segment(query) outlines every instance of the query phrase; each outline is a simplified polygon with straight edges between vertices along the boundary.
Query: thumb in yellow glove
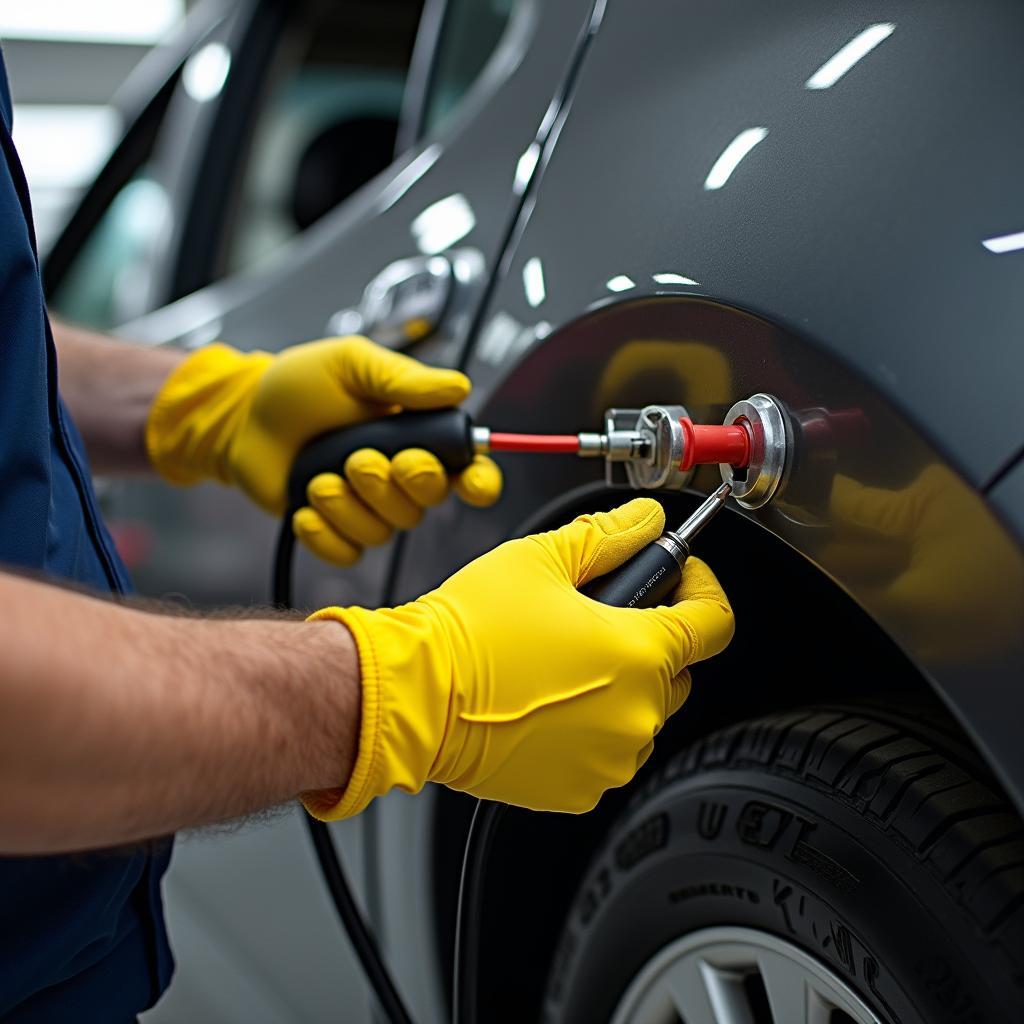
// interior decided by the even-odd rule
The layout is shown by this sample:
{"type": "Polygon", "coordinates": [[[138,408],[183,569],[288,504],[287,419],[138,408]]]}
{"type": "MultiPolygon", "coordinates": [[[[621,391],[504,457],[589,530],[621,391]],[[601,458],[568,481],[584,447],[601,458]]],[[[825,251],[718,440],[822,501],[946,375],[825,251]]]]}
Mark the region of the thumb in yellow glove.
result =
{"type": "Polygon", "coordinates": [[[304,800],[311,813],[328,820],[353,815],[393,788],[415,793],[429,780],[485,798],[542,810],[583,812],[592,808],[606,789],[627,783],[650,754],[656,733],[690,693],[688,665],[722,651],[734,634],[730,603],[709,568],[697,559],[687,561],[675,605],[646,610],[610,608],[583,596],[577,588],[620,564],[662,533],[665,513],[655,500],[638,498],[611,512],[581,517],[559,530],[506,543],[466,566],[434,592],[395,609],[327,608],[312,617],[342,621],[356,638],[362,677],[362,720],[357,761],[346,789],[308,794],[304,800]]]}
{"type": "MultiPolygon", "coordinates": [[[[168,378],[152,404],[146,427],[146,445],[152,464],[165,478],[181,485],[212,478],[240,488],[265,510],[278,516],[285,511],[287,478],[293,460],[304,444],[323,432],[407,409],[437,409],[458,404],[470,393],[470,380],[456,370],[432,368],[358,336],[320,340],[288,348],[276,356],[262,351],[245,354],[220,343],[206,347],[182,362],[168,378]]],[[[422,449],[404,450],[389,460],[382,453],[364,449],[350,455],[341,474],[324,473],[309,483],[309,505],[297,511],[292,522],[298,537],[318,556],[336,564],[352,564],[366,545],[384,543],[395,528],[408,529],[418,524],[424,509],[445,499],[451,486],[468,503],[482,507],[493,503],[501,493],[501,473],[494,462],[482,456],[451,482],[438,459],[422,449]]]]}

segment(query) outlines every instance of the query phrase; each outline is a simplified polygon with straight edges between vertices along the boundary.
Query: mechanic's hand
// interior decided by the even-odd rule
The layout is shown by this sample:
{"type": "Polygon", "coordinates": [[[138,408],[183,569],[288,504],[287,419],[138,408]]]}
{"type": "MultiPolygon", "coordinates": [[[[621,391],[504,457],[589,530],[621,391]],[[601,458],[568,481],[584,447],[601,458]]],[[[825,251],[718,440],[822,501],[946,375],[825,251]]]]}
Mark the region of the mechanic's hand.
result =
{"type": "MultiPolygon", "coordinates": [[[[278,516],[285,511],[287,480],[293,458],[308,441],[323,432],[407,409],[435,409],[459,404],[470,392],[470,380],[455,370],[431,368],[358,336],[316,341],[288,348],[277,355],[260,352],[244,354],[222,344],[208,346],[188,358],[171,374],[154,401],[146,427],[146,446],[155,468],[170,481],[185,485],[209,477],[240,488],[265,510],[278,516]]],[[[292,521],[297,535],[317,556],[337,564],[352,564],[365,546],[384,543],[395,529],[409,529],[418,523],[425,508],[443,501],[451,484],[464,501],[482,507],[493,503],[501,493],[501,474],[496,464],[481,455],[451,482],[437,457],[421,449],[404,450],[390,460],[378,452],[366,449],[352,453],[344,467],[344,475],[321,474],[308,487],[309,506],[299,510],[292,521]]]]}
{"type": "Polygon", "coordinates": [[[934,463],[903,489],[893,490],[865,486],[848,477],[836,476],[831,494],[830,515],[836,533],[821,559],[856,589],[876,615],[897,628],[900,638],[931,663],[972,662],[1017,644],[1024,619],[1024,576],[1017,551],[979,495],[947,468],[934,463]]]}
{"type": "Polygon", "coordinates": [[[333,819],[353,815],[394,787],[413,793],[432,780],[477,796],[541,810],[583,812],[593,808],[606,789],[626,784],[651,753],[654,737],[691,691],[687,665],[718,653],[731,641],[734,625],[730,604],[710,569],[697,559],[687,560],[675,605],[643,610],[607,607],[584,596],[576,588],[616,567],[661,534],[665,517],[659,502],[638,498],[610,512],[581,517],[559,530],[508,542],[467,565],[435,591],[396,609],[327,608],[312,617],[338,619],[351,630],[359,650],[362,679],[362,717],[358,759],[346,789],[305,795],[306,808],[319,817],[333,819]]]}

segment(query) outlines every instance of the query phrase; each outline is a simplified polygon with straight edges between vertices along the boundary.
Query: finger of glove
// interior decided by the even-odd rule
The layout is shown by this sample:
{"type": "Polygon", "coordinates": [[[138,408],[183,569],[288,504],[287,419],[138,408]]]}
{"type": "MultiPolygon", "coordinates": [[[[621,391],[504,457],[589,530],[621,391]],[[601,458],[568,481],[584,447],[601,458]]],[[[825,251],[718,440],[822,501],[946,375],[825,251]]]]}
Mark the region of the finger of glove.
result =
{"type": "Polygon", "coordinates": [[[576,587],[619,566],[662,533],[665,519],[661,505],[651,498],[637,498],[608,512],[584,515],[555,531],[535,536],[536,540],[551,551],[564,569],[568,580],[576,587]]]}
{"type": "Polygon", "coordinates": [[[453,479],[453,488],[461,500],[473,507],[488,507],[494,504],[501,495],[503,487],[503,478],[500,468],[493,460],[483,455],[476,455],[471,465],[453,479]]]}
{"type": "Polygon", "coordinates": [[[293,530],[300,542],[318,558],[328,563],[340,566],[351,566],[362,556],[360,548],[335,532],[319,513],[309,506],[298,509],[293,515],[292,521],[293,530]]]}
{"type": "Polygon", "coordinates": [[[307,497],[312,507],[323,518],[333,531],[357,547],[381,545],[392,536],[392,528],[361,501],[350,484],[335,473],[323,473],[313,478],[307,486],[307,497]]]}
{"type": "Polygon", "coordinates": [[[448,476],[443,466],[437,457],[424,449],[410,448],[397,453],[391,460],[391,472],[392,478],[402,491],[417,505],[424,508],[434,506],[442,502],[448,494],[450,487],[448,476]]]}
{"type": "Polygon", "coordinates": [[[372,449],[359,449],[348,457],[344,466],[345,478],[358,496],[372,512],[391,525],[400,529],[410,529],[419,523],[422,517],[422,509],[405,494],[392,477],[390,460],[380,452],[372,449]]]}
{"type": "Polygon", "coordinates": [[[407,409],[430,409],[458,405],[469,394],[471,386],[468,377],[455,370],[430,367],[406,355],[384,348],[365,338],[354,336],[343,340],[338,363],[338,372],[343,386],[354,396],[365,401],[399,405],[407,409]]]}
{"type": "Polygon", "coordinates": [[[731,640],[735,630],[735,621],[730,603],[712,570],[698,558],[690,557],[683,567],[682,580],[671,605],[643,610],[641,614],[658,623],[666,631],[673,675],[677,675],[688,665],[711,657],[725,649],[731,640]]]}

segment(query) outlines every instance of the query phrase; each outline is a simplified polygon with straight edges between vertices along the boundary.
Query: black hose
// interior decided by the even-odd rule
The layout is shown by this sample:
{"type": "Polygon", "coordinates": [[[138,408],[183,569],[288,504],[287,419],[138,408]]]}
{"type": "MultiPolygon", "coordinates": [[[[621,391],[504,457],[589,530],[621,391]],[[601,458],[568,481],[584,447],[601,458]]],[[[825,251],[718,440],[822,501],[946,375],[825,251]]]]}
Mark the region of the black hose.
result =
{"type": "Polygon", "coordinates": [[[414,1024],[409,1014],[385,965],[374,937],[355,902],[335,846],[326,824],[307,815],[306,822],[322,873],[338,913],[344,925],[352,946],[373,989],[389,1024],[414,1024]]]}
{"type": "MultiPolygon", "coordinates": [[[[476,1024],[479,1001],[479,967],[482,933],[485,869],[492,842],[506,805],[479,801],[475,807],[467,835],[458,893],[453,973],[453,1024],[476,1024]]],[[[325,883],[354,950],[389,1024],[414,1024],[386,966],[375,938],[355,901],[343,869],[339,855],[326,824],[306,814],[305,820],[325,883]]],[[[275,549],[272,589],[272,603],[281,608],[292,608],[292,565],[295,547],[290,510],[282,520],[275,549]]]]}
{"type": "Polygon", "coordinates": [[[278,608],[292,609],[292,565],[295,547],[295,537],[291,522],[293,513],[289,511],[285,515],[280,525],[275,548],[272,582],[272,601],[278,608]]]}
{"type": "MultiPolygon", "coordinates": [[[[338,853],[326,824],[306,814],[306,822],[323,877],[355,953],[374,992],[389,1024],[415,1024],[410,1015],[384,962],[375,938],[356,903],[344,872],[338,853]]],[[[292,564],[295,542],[290,511],[282,521],[275,551],[272,601],[279,607],[290,608],[292,604],[292,564]]]]}
{"type": "Polygon", "coordinates": [[[496,831],[507,805],[478,801],[474,810],[467,835],[459,886],[455,938],[453,986],[453,1024],[476,1024],[478,1017],[479,964],[482,939],[483,903],[487,860],[496,831]]]}

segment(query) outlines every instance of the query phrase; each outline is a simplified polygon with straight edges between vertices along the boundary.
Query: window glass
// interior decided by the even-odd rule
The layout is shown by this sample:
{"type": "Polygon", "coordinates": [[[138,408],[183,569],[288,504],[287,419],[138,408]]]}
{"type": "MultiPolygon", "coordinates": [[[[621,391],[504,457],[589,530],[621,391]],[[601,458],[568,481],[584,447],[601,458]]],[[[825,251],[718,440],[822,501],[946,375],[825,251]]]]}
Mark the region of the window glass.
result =
{"type": "MultiPolygon", "coordinates": [[[[236,178],[226,184],[219,233],[217,276],[244,268],[276,251],[281,244],[308,227],[392,161],[405,80],[424,0],[310,0],[290,5],[288,28],[281,34],[260,86],[253,90],[251,139],[236,178]]],[[[147,281],[156,253],[187,198],[183,193],[169,198],[144,162],[152,154],[159,160],[161,128],[157,127],[155,144],[139,158],[140,168],[116,194],[79,250],[51,298],[51,308],[77,323],[105,330],[147,311],[152,291],[147,281]]]]}
{"type": "Polygon", "coordinates": [[[81,325],[106,330],[146,311],[140,304],[149,291],[145,277],[151,264],[150,255],[169,225],[170,209],[166,193],[143,166],[118,192],[80,249],[49,302],[50,308],[66,319],[81,325]]]}
{"type": "Polygon", "coordinates": [[[473,84],[491,56],[509,21],[517,0],[449,0],[445,15],[424,111],[423,130],[428,133],[441,125],[473,84]]]}
{"type": "Polygon", "coordinates": [[[313,14],[297,20],[288,39],[283,41],[256,123],[234,210],[225,238],[226,270],[235,272],[273,253],[283,243],[312,224],[392,162],[404,87],[423,0],[349,0],[312,6],[313,14]]]}

